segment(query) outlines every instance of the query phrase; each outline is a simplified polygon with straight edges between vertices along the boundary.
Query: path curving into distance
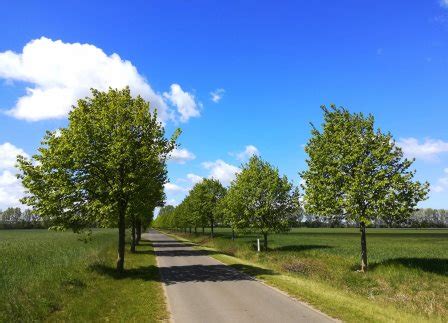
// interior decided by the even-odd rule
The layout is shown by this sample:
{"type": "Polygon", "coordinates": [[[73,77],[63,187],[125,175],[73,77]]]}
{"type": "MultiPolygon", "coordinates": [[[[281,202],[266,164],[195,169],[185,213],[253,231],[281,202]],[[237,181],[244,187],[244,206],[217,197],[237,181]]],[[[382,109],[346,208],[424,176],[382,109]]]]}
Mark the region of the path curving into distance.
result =
{"type": "Polygon", "coordinates": [[[271,288],[232,268],[221,263],[209,256],[209,252],[195,249],[187,244],[152,229],[149,233],[144,234],[145,239],[152,240],[166,294],[171,317],[176,323],[221,322],[279,322],[283,323],[292,322],[335,322],[331,318],[271,288]]]}

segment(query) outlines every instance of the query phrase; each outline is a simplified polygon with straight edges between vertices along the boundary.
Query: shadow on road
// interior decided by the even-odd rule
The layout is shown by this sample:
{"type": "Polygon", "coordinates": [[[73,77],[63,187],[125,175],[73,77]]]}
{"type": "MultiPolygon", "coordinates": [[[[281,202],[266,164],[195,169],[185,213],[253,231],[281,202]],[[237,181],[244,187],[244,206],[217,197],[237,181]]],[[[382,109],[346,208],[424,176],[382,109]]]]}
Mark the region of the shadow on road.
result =
{"type": "Polygon", "coordinates": [[[180,266],[164,267],[160,268],[163,281],[168,285],[179,283],[192,282],[210,282],[233,281],[253,280],[253,278],[243,273],[248,273],[262,270],[267,274],[272,274],[271,271],[255,267],[251,268],[242,268],[245,267],[252,267],[245,265],[234,265],[230,266],[222,265],[191,265],[189,266],[180,266]]]}

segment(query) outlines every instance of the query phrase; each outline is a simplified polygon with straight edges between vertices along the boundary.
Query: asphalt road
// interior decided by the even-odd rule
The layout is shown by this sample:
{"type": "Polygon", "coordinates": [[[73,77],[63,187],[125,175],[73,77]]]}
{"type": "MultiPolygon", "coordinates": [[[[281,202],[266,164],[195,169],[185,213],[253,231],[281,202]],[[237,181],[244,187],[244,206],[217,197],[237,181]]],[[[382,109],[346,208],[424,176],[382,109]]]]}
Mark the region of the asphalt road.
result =
{"type": "Polygon", "coordinates": [[[195,249],[155,230],[145,234],[145,238],[152,241],[166,291],[171,318],[177,323],[197,322],[282,322],[332,322],[333,320],[321,313],[273,289],[230,267],[225,265],[210,257],[208,252],[195,249]]]}

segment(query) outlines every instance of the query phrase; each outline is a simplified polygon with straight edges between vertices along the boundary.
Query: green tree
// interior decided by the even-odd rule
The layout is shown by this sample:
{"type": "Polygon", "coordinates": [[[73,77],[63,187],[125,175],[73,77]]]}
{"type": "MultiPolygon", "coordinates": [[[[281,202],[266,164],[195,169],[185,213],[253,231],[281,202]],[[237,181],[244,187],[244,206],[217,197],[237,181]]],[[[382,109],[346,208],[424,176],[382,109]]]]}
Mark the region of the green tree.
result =
{"type": "Polygon", "coordinates": [[[396,145],[390,133],[382,133],[380,129],[374,129],[374,119],[373,115],[365,116],[361,113],[353,114],[343,108],[337,108],[333,104],[329,110],[323,105],[324,121],[321,131],[312,126],[312,136],[304,149],[310,158],[307,159],[308,169],[301,173],[305,189],[304,202],[307,213],[328,217],[342,215],[346,220],[359,222],[361,234],[361,271],[367,270],[366,226],[374,219],[382,218],[390,220],[391,217],[402,219],[411,215],[415,209],[418,202],[426,198],[429,185],[412,180],[416,171],[409,170],[413,161],[403,158],[402,150],[396,145]]]}
{"type": "Polygon", "coordinates": [[[124,265],[126,217],[147,212],[154,206],[153,196],[161,197],[160,191],[167,180],[166,161],[167,155],[174,149],[179,130],[169,140],[165,138],[164,128],[157,119],[157,113],[150,113],[149,104],[139,96],[135,98],[131,96],[129,88],[121,90],[111,89],[107,92],[92,90],[92,97],[79,100],[69,115],[68,126],[57,132],[47,132],[38,153],[31,161],[19,156],[18,163],[21,172],[20,177],[29,194],[21,201],[32,207],[35,213],[50,222],[55,229],[71,229],[79,231],[94,224],[102,226],[119,226],[117,270],[123,271],[124,265]]]}
{"type": "Polygon", "coordinates": [[[219,202],[226,194],[226,189],[217,179],[204,179],[195,185],[190,192],[189,195],[190,212],[195,216],[195,229],[199,223],[210,225],[211,231],[211,236],[213,239],[214,233],[214,227],[217,221],[219,214],[218,206],[219,202]]]}
{"type": "Polygon", "coordinates": [[[247,164],[243,165],[242,170],[232,183],[222,203],[225,209],[226,218],[226,222],[230,224],[233,229],[240,230],[247,230],[259,232],[263,235],[264,241],[264,249],[268,250],[268,234],[274,232],[282,232],[290,230],[291,218],[299,211],[299,194],[297,189],[288,180],[286,176],[281,177],[278,170],[257,156],[252,156],[247,164]]]}

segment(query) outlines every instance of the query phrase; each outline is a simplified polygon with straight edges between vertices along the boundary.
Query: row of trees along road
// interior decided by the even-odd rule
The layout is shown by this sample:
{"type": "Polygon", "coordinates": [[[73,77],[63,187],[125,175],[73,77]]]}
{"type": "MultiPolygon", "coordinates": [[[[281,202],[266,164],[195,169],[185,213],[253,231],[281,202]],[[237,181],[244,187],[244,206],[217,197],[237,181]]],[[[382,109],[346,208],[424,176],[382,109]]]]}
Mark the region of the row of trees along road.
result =
{"type": "Polygon", "coordinates": [[[320,130],[313,125],[310,139],[305,148],[308,168],[299,174],[303,180],[301,200],[298,189],[284,176],[280,176],[279,170],[257,156],[250,158],[227,190],[214,179],[206,179],[195,185],[186,198],[177,207],[169,206],[163,207],[152,225],[160,228],[189,230],[218,224],[230,226],[232,230],[258,232],[264,236],[264,249],[267,250],[267,238],[269,233],[288,231],[300,214],[303,207],[307,213],[328,219],[335,217],[358,223],[361,233],[361,271],[367,271],[366,226],[376,220],[400,222],[409,218],[416,210],[418,202],[425,199],[429,190],[429,184],[414,180],[415,171],[411,169],[413,161],[404,158],[402,150],[395,144],[392,135],[374,127],[374,119],[372,115],[354,114],[343,108],[338,108],[333,105],[329,108],[322,106],[324,122],[320,130]]]}
{"type": "Polygon", "coordinates": [[[166,159],[168,155],[176,146],[175,142],[180,132],[178,129],[170,139],[166,139],[164,129],[158,120],[156,111],[151,113],[149,104],[140,97],[132,98],[129,88],[121,90],[110,89],[107,93],[93,90],[91,97],[80,100],[70,113],[67,127],[54,132],[47,132],[36,155],[31,160],[18,156],[19,176],[28,192],[21,202],[32,207],[33,212],[52,224],[52,228],[63,230],[69,228],[78,231],[94,226],[118,227],[118,248],[117,271],[124,271],[125,235],[126,227],[132,227],[131,244],[131,251],[135,251],[135,246],[139,241],[142,224],[149,224],[155,207],[163,205],[164,195],[164,185],[167,181],[166,159]]]}

